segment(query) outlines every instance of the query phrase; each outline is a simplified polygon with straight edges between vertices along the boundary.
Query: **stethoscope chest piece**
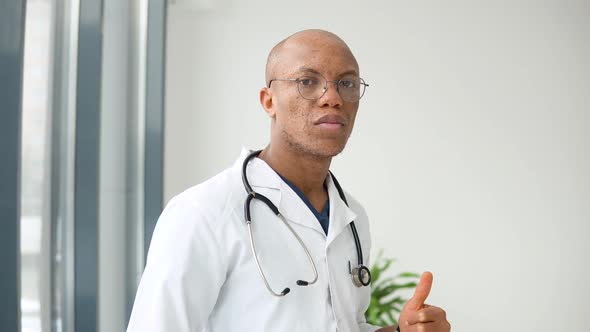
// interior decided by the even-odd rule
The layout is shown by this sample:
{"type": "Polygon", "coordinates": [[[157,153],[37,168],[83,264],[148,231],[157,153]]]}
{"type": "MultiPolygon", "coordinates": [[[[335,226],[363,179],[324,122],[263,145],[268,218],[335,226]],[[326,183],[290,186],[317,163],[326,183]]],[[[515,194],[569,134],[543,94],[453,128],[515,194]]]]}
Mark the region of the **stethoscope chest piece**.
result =
{"type": "Polygon", "coordinates": [[[362,265],[352,268],[351,269],[350,262],[349,263],[349,271],[351,275],[353,284],[357,287],[367,286],[370,284],[371,280],[371,276],[370,271],[366,266],[362,265]]]}

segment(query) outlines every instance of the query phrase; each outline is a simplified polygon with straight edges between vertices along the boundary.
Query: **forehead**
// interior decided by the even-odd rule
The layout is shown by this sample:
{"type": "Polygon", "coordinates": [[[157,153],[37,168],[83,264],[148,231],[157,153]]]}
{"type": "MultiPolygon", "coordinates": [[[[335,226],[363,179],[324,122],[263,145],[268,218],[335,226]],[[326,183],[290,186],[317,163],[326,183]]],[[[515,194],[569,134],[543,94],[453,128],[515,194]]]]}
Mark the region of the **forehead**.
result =
{"type": "Polygon", "coordinates": [[[354,74],[358,75],[359,70],[357,62],[350,50],[346,45],[341,42],[330,40],[323,40],[318,38],[312,39],[295,40],[285,44],[282,49],[277,65],[277,72],[285,75],[308,72],[316,72],[327,77],[334,77],[346,74],[354,74]]]}

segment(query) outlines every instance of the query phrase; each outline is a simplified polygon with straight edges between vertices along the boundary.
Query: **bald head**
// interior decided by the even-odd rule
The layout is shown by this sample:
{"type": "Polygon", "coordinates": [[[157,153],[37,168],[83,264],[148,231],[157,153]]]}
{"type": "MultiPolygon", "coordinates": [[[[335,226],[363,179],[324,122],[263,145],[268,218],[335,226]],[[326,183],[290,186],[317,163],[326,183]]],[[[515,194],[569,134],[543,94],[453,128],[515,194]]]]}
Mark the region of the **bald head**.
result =
{"type": "Polygon", "coordinates": [[[310,29],[297,32],[286,38],[273,47],[268,56],[267,60],[265,77],[267,86],[271,79],[284,75],[292,64],[292,57],[294,53],[299,53],[304,49],[309,51],[307,56],[312,57],[317,49],[322,48],[331,48],[336,53],[341,56],[349,58],[353,61],[358,71],[358,65],[355,58],[347,44],[339,37],[335,34],[324,30],[316,29],[310,29]]]}

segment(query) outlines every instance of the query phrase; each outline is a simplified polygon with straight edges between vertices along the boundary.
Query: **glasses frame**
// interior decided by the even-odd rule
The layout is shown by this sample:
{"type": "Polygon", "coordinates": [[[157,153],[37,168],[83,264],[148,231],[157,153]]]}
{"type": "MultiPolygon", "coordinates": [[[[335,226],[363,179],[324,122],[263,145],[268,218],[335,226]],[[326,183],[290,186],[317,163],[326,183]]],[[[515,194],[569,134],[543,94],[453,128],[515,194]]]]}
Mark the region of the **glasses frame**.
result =
{"type": "MultiPolygon", "coordinates": [[[[322,78],[325,82],[323,89],[323,91],[319,97],[315,98],[306,98],[301,92],[299,84],[297,85],[297,89],[301,97],[307,100],[315,101],[320,99],[327,92],[329,83],[334,83],[337,93],[341,97],[343,101],[353,103],[359,101],[363,97],[367,87],[370,85],[366,83],[363,78],[359,77],[360,85],[362,86],[362,90],[360,94],[358,99],[354,101],[349,101],[345,100],[343,96],[340,93],[339,88],[339,84],[343,79],[338,80],[334,80],[330,81],[321,75],[314,74],[322,78]]],[[[268,88],[270,88],[273,81],[281,81],[300,82],[305,76],[295,78],[274,78],[270,80],[268,84],[268,88]]]]}

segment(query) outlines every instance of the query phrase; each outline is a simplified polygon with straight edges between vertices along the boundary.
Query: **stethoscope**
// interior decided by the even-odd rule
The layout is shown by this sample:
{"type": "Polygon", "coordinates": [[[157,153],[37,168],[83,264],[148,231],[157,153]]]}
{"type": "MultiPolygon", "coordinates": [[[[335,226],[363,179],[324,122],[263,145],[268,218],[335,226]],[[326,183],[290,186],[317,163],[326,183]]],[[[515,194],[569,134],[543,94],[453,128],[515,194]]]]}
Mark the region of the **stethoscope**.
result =
{"type": "MultiPolygon", "coordinates": [[[[304,250],[308,259],[312,266],[314,277],[312,281],[298,280],[295,283],[300,286],[305,286],[314,284],[318,279],[318,275],[316,267],[307,247],[299,236],[292,228],[278,209],[267,197],[254,191],[250,185],[246,174],[247,166],[250,160],[259,155],[262,150],[258,150],[250,153],[245,159],[242,166],[242,177],[243,183],[248,195],[244,204],[244,209],[245,219],[248,229],[252,252],[256,262],[257,267],[262,277],[264,283],[269,292],[276,297],[282,297],[286,295],[290,292],[290,288],[284,288],[281,293],[274,292],[270,286],[259,262],[252,234],[250,204],[253,199],[258,199],[270,208],[273,212],[284,224],[298,241],[304,250]]],[[[371,275],[369,269],[363,265],[363,261],[362,250],[359,237],[353,220],[350,224],[356,247],[358,265],[352,269],[350,261],[348,263],[348,268],[351,275],[353,284],[357,287],[368,286],[371,281],[371,275]]],[[[334,175],[330,172],[332,179],[341,199],[348,205],[346,198],[342,189],[334,175]]]]}

